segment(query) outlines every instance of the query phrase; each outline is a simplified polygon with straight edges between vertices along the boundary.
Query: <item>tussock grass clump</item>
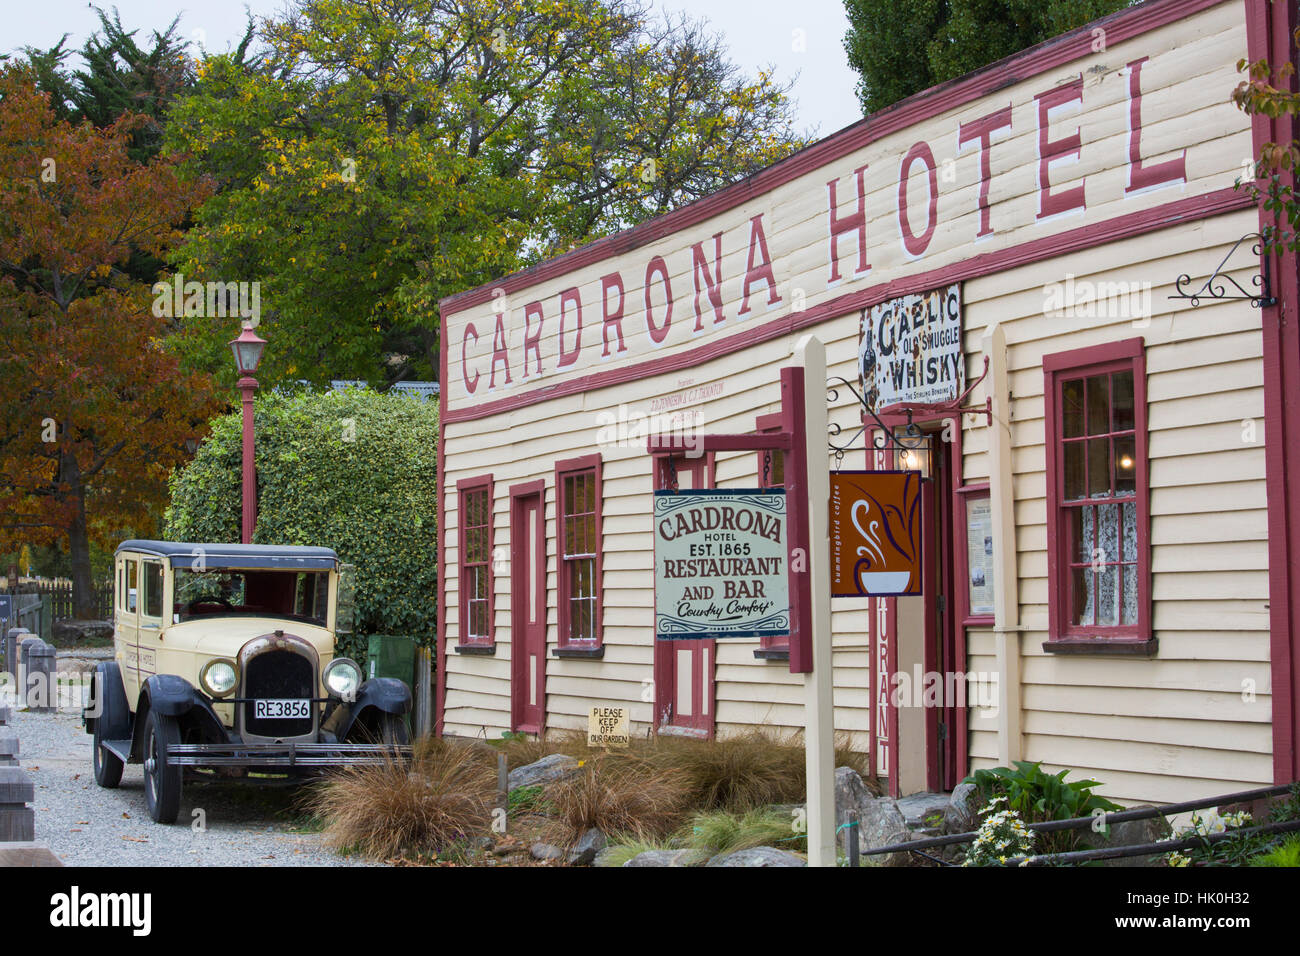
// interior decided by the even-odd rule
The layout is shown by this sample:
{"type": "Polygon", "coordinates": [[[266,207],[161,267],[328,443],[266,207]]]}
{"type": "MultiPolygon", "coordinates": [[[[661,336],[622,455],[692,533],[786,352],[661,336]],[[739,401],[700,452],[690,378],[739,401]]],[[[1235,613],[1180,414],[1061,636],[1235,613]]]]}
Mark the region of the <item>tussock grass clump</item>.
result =
{"type": "Polygon", "coordinates": [[[733,813],[718,811],[695,815],[688,832],[683,834],[684,841],[692,847],[708,851],[712,856],[762,846],[772,846],[783,850],[806,850],[806,836],[795,830],[793,817],[769,808],[733,813]]]}
{"type": "Polygon", "coordinates": [[[329,846],[379,860],[402,856],[424,857],[444,852],[489,829],[497,782],[495,759],[474,745],[425,737],[416,743],[411,764],[394,759],[380,766],[349,768],[330,775],[307,795],[305,810],[325,821],[324,841],[329,846]]]}
{"type": "Polygon", "coordinates": [[[596,754],[589,756],[576,774],[546,786],[546,797],[554,809],[553,839],[562,845],[572,845],[587,829],[596,828],[607,834],[620,833],[635,839],[650,840],[666,835],[679,826],[688,807],[689,789],[681,771],[655,767],[635,756],[626,755],[596,754]]]}

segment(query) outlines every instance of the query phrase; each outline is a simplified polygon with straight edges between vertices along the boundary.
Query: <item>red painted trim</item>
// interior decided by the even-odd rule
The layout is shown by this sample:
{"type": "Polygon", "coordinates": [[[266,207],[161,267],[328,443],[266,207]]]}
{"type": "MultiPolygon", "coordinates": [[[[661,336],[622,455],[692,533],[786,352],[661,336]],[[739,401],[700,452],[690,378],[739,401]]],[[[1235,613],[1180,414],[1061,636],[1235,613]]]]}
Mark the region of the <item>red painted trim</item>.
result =
{"type": "MultiPolygon", "coordinates": [[[[1272,726],[1274,783],[1292,782],[1300,773],[1300,600],[1295,599],[1300,580],[1296,570],[1300,555],[1300,496],[1294,489],[1300,469],[1300,261],[1293,252],[1274,257],[1273,273],[1278,304],[1261,310],[1265,415],[1266,490],[1268,503],[1269,595],[1272,726]]],[[[1275,70],[1271,82],[1277,87],[1294,91],[1297,87],[1296,77],[1278,78],[1276,68],[1282,63],[1297,60],[1292,35],[1300,17],[1293,3],[1270,3],[1265,0],[1245,0],[1249,61],[1268,60],[1275,70]]],[[[1295,118],[1257,116],[1251,117],[1255,156],[1266,142],[1291,142],[1300,132],[1295,118]]],[[[1260,226],[1273,225],[1273,216],[1261,208],[1259,216],[1260,226]]],[[[1283,184],[1295,185],[1293,173],[1282,176],[1283,184]]]]}
{"type": "Polygon", "coordinates": [[[443,413],[442,422],[468,421],[567,395],[688,369],[719,357],[731,354],[888,300],[925,291],[1162,229],[1167,227],[1250,207],[1249,197],[1230,187],[1210,193],[1174,201],[1140,212],[1029,241],[1004,250],[969,257],[951,265],[860,288],[802,312],[779,318],[711,343],[615,369],[594,372],[542,389],[443,413]]]}
{"type": "MultiPolygon", "coordinates": [[[[808,508],[806,501],[808,484],[808,447],[804,393],[804,369],[800,367],[785,367],[780,370],[782,405],[782,430],[791,434],[793,447],[785,469],[787,500],[787,527],[792,556],[800,549],[805,557],[810,557],[810,530],[808,508]]],[[[806,563],[803,574],[790,570],[791,627],[789,665],[789,673],[811,673],[813,669],[811,576],[806,563]]]]}
{"type": "Polygon", "coordinates": [[[495,542],[495,503],[493,474],[488,474],[461,479],[456,482],[458,524],[457,528],[459,569],[458,588],[458,645],[470,647],[490,647],[495,645],[495,575],[494,568],[495,542]],[[485,488],[487,492],[488,511],[487,600],[488,614],[487,635],[482,637],[467,637],[466,632],[469,618],[468,603],[469,595],[465,585],[464,575],[466,550],[465,497],[467,492],[478,491],[485,488]]]}
{"type": "Polygon", "coordinates": [[[760,195],[843,158],[888,135],[957,108],[1042,73],[1092,55],[1093,30],[1104,26],[1107,45],[1111,46],[1221,4],[1224,0],[1156,0],[1120,11],[998,61],[968,75],[922,91],[864,119],[723,190],[623,232],[599,240],[496,281],[441,299],[439,306],[444,325],[448,316],[490,299],[494,289],[501,288],[508,294],[642,247],[672,233],[683,230],[746,203],[760,195]]]}
{"type": "MultiPolygon", "coordinates": [[[[759,434],[778,432],[782,431],[782,417],[780,413],[756,415],[756,430],[759,434]]],[[[766,637],[760,638],[760,648],[766,650],[780,650],[789,651],[790,642],[788,637],[766,637]]],[[[756,474],[759,479],[759,485],[763,485],[762,481],[764,462],[764,455],[771,452],[756,451],[756,474]]],[[[779,484],[769,481],[768,487],[784,487],[784,483],[779,484]]],[[[783,454],[778,450],[775,454],[783,454]]]]}
{"type": "Polygon", "coordinates": [[[599,649],[603,644],[603,491],[602,483],[603,461],[600,453],[555,461],[556,515],[557,596],[559,632],[557,636],[557,648],[599,649]],[[595,481],[594,498],[596,534],[596,547],[594,560],[596,601],[595,606],[594,638],[574,640],[569,637],[570,624],[569,609],[570,594],[564,565],[565,543],[564,525],[565,520],[563,480],[565,476],[588,471],[592,472],[595,481]]]}
{"type": "Polygon", "coordinates": [[[432,736],[442,736],[445,724],[446,662],[446,638],[445,544],[446,540],[445,507],[446,490],[445,483],[445,437],[443,430],[447,412],[445,384],[448,380],[448,352],[446,348],[439,348],[439,380],[443,385],[439,392],[439,434],[436,446],[436,537],[438,553],[432,556],[436,564],[436,631],[434,653],[434,691],[432,736]]]}
{"type": "Polygon", "coordinates": [[[1043,356],[1044,377],[1046,472],[1046,511],[1049,599],[1049,641],[1092,639],[1098,641],[1147,641],[1153,636],[1151,628],[1152,606],[1150,539],[1150,502],[1145,353],[1141,337],[1043,356]],[[1136,512],[1138,529],[1137,552],[1138,605],[1136,625],[1103,626],[1071,626],[1069,564],[1063,553],[1068,539],[1064,522],[1063,449],[1059,436],[1060,389],[1064,379],[1129,369],[1133,370],[1136,512]]]}
{"type": "MultiPolygon", "coordinates": [[[[538,671],[538,698],[541,702],[541,720],[536,726],[524,722],[527,672],[523,655],[516,653],[516,648],[522,646],[528,623],[528,607],[518,600],[511,589],[511,724],[514,731],[544,735],[547,712],[545,695],[547,650],[546,623],[547,591],[546,546],[546,487],[543,478],[509,486],[509,526],[511,537],[511,565],[514,570],[524,566],[527,537],[523,524],[522,499],[534,496],[538,497],[537,538],[532,561],[535,584],[543,606],[541,623],[543,632],[538,671]],[[516,536],[516,529],[521,529],[525,532],[516,536]]],[[[510,581],[516,581],[513,572],[510,581]]]]}

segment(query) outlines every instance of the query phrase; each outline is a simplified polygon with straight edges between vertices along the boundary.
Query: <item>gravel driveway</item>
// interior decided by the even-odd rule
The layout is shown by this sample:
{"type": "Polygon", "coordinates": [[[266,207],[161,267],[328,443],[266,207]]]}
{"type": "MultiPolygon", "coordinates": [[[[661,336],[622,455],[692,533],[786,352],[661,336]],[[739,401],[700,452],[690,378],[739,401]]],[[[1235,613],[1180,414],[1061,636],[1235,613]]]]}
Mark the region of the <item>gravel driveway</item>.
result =
{"type": "Polygon", "coordinates": [[[82,728],[79,712],[64,711],[56,713],[17,712],[9,727],[17,732],[20,744],[20,765],[35,781],[35,834],[68,866],[363,866],[361,861],[341,857],[321,845],[319,834],[299,832],[293,810],[294,788],[255,786],[237,783],[186,782],[177,824],[158,826],[147,816],[141,765],[127,765],[119,790],[98,788],[93,779],[91,738],[82,728]]]}

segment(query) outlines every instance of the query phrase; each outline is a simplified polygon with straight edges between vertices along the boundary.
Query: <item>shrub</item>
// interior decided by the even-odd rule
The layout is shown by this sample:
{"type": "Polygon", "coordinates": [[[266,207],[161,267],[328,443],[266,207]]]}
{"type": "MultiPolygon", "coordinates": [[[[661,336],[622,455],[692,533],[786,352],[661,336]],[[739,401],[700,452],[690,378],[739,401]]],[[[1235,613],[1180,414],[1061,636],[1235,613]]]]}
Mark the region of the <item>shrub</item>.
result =
{"type": "MultiPolygon", "coordinates": [[[[1090,816],[1097,810],[1120,811],[1122,807],[1092,792],[1101,783],[1091,779],[1066,781],[1069,770],[1062,770],[1055,774],[1049,774],[1042,770],[1040,762],[1016,761],[1014,769],[1003,767],[977,770],[964,781],[976,785],[983,799],[991,803],[997,797],[1004,797],[1008,808],[1014,811],[1028,824],[1090,816]]],[[[1085,837],[1079,830],[1042,834],[1041,853],[1065,852],[1078,848],[1085,837]]]]}
{"type": "MultiPolygon", "coordinates": [[[[259,512],[254,541],[259,543],[328,546],[356,568],[356,635],[339,637],[342,652],[364,661],[367,634],[407,635],[428,647],[436,631],[436,479],[437,411],[434,405],[394,395],[351,389],[336,392],[285,394],[268,391],[257,396],[255,414],[259,512]]],[[[165,513],[165,534],[174,541],[240,541],[241,413],[214,418],[210,432],[191,463],[170,478],[171,502],[165,513]]]]}
{"type": "Polygon", "coordinates": [[[1268,852],[1257,856],[1251,861],[1253,866],[1268,867],[1284,867],[1291,868],[1300,867],[1300,836],[1291,836],[1268,852]]]}
{"type": "Polygon", "coordinates": [[[384,860],[399,856],[428,857],[452,850],[489,828],[496,794],[496,767],[480,748],[467,744],[425,737],[417,741],[410,764],[394,758],[379,766],[350,768],[331,774],[308,794],[306,811],[326,821],[323,832],[327,846],[352,851],[371,859],[384,860]]]}
{"type": "Polygon", "coordinates": [[[546,785],[546,797],[555,809],[554,840],[563,845],[572,845],[587,829],[596,828],[607,834],[618,833],[642,840],[665,836],[678,826],[688,805],[689,792],[683,775],[677,770],[656,768],[641,760],[623,755],[596,754],[587,758],[577,774],[546,785]]]}

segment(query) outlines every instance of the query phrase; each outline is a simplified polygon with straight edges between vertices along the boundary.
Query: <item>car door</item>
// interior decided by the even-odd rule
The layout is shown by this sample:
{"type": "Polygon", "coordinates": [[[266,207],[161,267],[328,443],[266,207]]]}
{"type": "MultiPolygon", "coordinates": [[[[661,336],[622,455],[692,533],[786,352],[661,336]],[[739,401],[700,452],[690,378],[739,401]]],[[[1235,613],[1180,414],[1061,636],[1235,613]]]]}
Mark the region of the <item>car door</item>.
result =
{"type": "Polygon", "coordinates": [[[164,586],[166,578],[161,560],[146,558],[141,561],[140,572],[139,622],[137,631],[138,659],[138,676],[141,683],[158,672],[158,656],[163,638],[165,593],[164,586]]]}
{"type": "Polygon", "coordinates": [[[117,562],[117,590],[114,615],[114,636],[115,656],[120,669],[128,702],[133,707],[138,697],[140,685],[138,651],[138,637],[139,615],[138,603],[139,591],[139,559],[132,556],[120,556],[117,562]]]}

